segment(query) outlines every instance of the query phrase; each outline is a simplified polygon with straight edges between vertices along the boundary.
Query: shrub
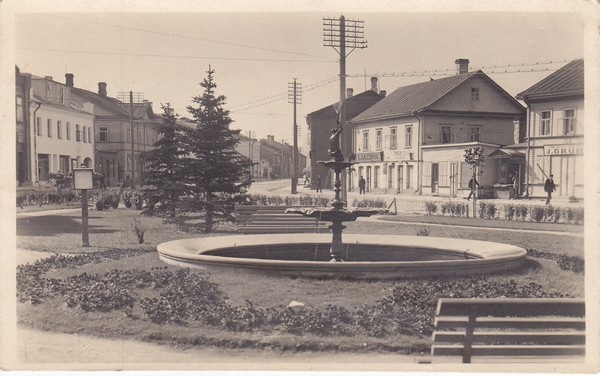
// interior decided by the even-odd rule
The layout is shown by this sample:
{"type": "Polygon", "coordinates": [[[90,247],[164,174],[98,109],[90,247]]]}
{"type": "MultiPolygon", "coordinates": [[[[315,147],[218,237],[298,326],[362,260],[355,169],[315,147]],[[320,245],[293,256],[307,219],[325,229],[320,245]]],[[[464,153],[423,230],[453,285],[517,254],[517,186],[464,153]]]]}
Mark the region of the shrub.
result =
{"type": "Polygon", "coordinates": [[[425,207],[428,215],[432,215],[436,213],[437,211],[437,205],[432,201],[428,201],[426,202],[425,203],[425,207]]]}
{"type": "Polygon", "coordinates": [[[441,209],[442,215],[446,215],[451,213],[451,204],[450,202],[446,202],[446,203],[441,204],[441,209]]]}
{"type": "Polygon", "coordinates": [[[134,208],[138,210],[142,210],[143,208],[143,195],[139,192],[135,191],[133,192],[132,193],[132,201],[134,208]]]}
{"type": "Polygon", "coordinates": [[[110,190],[106,195],[106,199],[109,206],[115,209],[118,208],[120,200],[120,192],[115,190],[110,190]]]}
{"type": "Polygon", "coordinates": [[[545,252],[541,252],[534,249],[527,249],[528,256],[533,257],[541,258],[556,261],[559,267],[564,270],[568,270],[572,271],[576,273],[583,273],[585,265],[584,260],[578,257],[574,256],[569,256],[545,252]]]}
{"type": "Polygon", "coordinates": [[[140,245],[144,243],[144,235],[146,230],[142,228],[141,223],[141,221],[139,220],[134,219],[133,225],[132,223],[134,233],[136,236],[140,245]]]}
{"type": "Polygon", "coordinates": [[[386,206],[385,200],[381,199],[363,199],[359,200],[355,199],[353,202],[353,206],[356,207],[380,208],[385,208],[386,206]]]}
{"type": "Polygon", "coordinates": [[[497,210],[495,204],[491,203],[488,203],[486,207],[486,215],[488,219],[494,219],[496,215],[497,210]]]}
{"type": "Polygon", "coordinates": [[[479,218],[485,218],[487,211],[487,204],[484,202],[480,202],[479,205],[479,211],[478,209],[479,218]]]}
{"type": "Polygon", "coordinates": [[[122,200],[126,208],[131,208],[132,206],[132,192],[130,191],[124,191],[122,194],[122,200]]]}
{"type": "Polygon", "coordinates": [[[416,232],[417,236],[429,236],[430,234],[430,229],[428,228],[421,228],[416,230],[418,231],[416,232]]]}
{"type": "Polygon", "coordinates": [[[515,216],[515,206],[511,204],[509,204],[504,207],[504,211],[505,219],[509,220],[513,220],[515,216]]]}
{"type": "Polygon", "coordinates": [[[534,206],[531,210],[531,218],[536,222],[541,222],[544,220],[545,212],[545,208],[541,207],[534,206]]]}

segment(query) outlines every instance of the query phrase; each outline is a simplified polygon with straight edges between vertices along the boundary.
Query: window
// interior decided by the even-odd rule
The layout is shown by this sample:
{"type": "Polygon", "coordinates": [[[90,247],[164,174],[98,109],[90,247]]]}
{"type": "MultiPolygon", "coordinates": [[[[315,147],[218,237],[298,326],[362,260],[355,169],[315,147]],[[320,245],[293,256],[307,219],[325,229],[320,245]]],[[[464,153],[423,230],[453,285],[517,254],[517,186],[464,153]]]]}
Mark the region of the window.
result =
{"type": "Polygon", "coordinates": [[[391,150],[395,150],[397,147],[397,129],[396,127],[392,127],[390,130],[390,148],[391,150]]]}
{"type": "Polygon", "coordinates": [[[71,131],[70,122],[67,122],[66,125],[66,139],[69,140],[71,139],[71,131]]]}
{"type": "Polygon", "coordinates": [[[83,130],[82,134],[83,138],[83,143],[86,143],[87,141],[87,127],[85,126],[83,126],[83,130]]]}
{"type": "Polygon", "coordinates": [[[369,150],[369,132],[370,131],[366,130],[361,134],[363,135],[362,140],[363,140],[362,145],[362,151],[366,151],[365,152],[369,150]]]}
{"type": "Polygon", "coordinates": [[[451,143],[452,141],[452,127],[450,126],[441,126],[440,131],[440,142],[443,143],[451,143]]]}
{"type": "Polygon", "coordinates": [[[99,141],[103,142],[108,141],[108,127],[106,126],[102,127],[99,127],[99,141]]]}
{"type": "Polygon", "coordinates": [[[382,148],[382,129],[376,129],[376,150],[381,150],[382,148]]]}
{"type": "Polygon", "coordinates": [[[92,139],[91,132],[92,127],[88,127],[88,142],[91,143],[92,143],[92,139]]]}
{"type": "Polygon", "coordinates": [[[575,111],[574,109],[566,109],[568,110],[564,110],[564,116],[563,120],[564,124],[564,135],[574,135],[575,111]]]}
{"type": "Polygon", "coordinates": [[[52,121],[51,119],[47,119],[47,135],[48,137],[52,137],[52,121]]]}
{"type": "Polygon", "coordinates": [[[405,138],[405,147],[407,148],[411,148],[412,146],[412,126],[407,126],[405,130],[406,131],[405,138]]]}
{"type": "Polygon", "coordinates": [[[42,135],[41,124],[41,117],[37,117],[36,122],[36,133],[39,137],[40,136],[42,135]]]}
{"type": "Polygon", "coordinates": [[[79,142],[81,141],[81,136],[82,138],[81,132],[81,128],[79,124],[76,124],[76,141],[79,142]]]}
{"type": "Polygon", "coordinates": [[[471,99],[474,101],[478,101],[479,99],[479,88],[471,88],[471,99]]]}
{"type": "Polygon", "coordinates": [[[482,141],[480,130],[480,127],[478,126],[473,126],[471,127],[470,128],[470,141],[473,142],[478,142],[482,141]]]}
{"type": "Polygon", "coordinates": [[[125,129],[126,137],[126,142],[130,142],[130,128],[128,125],[125,129]]]}
{"type": "Polygon", "coordinates": [[[542,111],[540,115],[541,119],[540,124],[540,135],[550,135],[551,133],[551,111],[542,111]]]}
{"type": "Polygon", "coordinates": [[[62,139],[62,123],[61,121],[57,121],[57,137],[58,139],[62,139]]]}
{"type": "Polygon", "coordinates": [[[23,121],[23,98],[19,96],[17,96],[16,99],[16,121],[20,121],[19,122],[23,121]]]}

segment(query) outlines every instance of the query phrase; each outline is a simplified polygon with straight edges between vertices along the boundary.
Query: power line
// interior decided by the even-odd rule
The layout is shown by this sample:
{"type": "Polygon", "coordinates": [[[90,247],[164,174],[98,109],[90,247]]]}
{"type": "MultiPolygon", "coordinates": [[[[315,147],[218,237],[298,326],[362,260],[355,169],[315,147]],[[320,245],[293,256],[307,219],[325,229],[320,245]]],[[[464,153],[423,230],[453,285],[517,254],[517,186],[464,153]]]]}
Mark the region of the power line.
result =
{"type": "Polygon", "coordinates": [[[255,58],[244,58],[222,57],[202,56],[180,55],[143,54],[139,53],[107,52],[74,50],[50,49],[23,47],[16,47],[19,49],[28,50],[69,53],[76,54],[89,54],[125,56],[148,57],[170,58],[193,59],[229,60],[238,61],[259,61],[282,62],[313,63],[332,63],[335,61],[313,60],[283,59],[255,58]]]}
{"type": "Polygon", "coordinates": [[[57,15],[48,15],[55,18],[92,24],[129,30],[153,34],[166,36],[185,39],[208,42],[218,44],[240,47],[260,50],[281,53],[305,56],[316,57],[323,59],[328,59],[328,61],[335,61],[330,58],[312,54],[264,47],[231,42],[218,41],[213,39],[189,36],[178,34],[168,33],[132,27],[126,26],[109,24],[95,21],[86,21],[72,18],[56,16],[57,15]]]}

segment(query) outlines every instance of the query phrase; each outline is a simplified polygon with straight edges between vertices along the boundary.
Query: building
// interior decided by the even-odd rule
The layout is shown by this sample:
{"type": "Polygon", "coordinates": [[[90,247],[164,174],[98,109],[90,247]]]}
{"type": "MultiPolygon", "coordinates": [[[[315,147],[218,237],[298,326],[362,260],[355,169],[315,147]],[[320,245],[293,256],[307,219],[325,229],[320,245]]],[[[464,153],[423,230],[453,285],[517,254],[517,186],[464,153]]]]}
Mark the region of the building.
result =
{"type": "Polygon", "coordinates": [[[29,115],[33,124],[29,131],[31,139],[28,150],[29,160],[33,162],[29,167],[28,175],[33,183],[41,184],[49,182],[54,174],[68,174],[75,168],[83,166],[92,168],[94,164],[94,105],[88,101],[74,102],[70,86],[56,82],[50,77],[42,77],[30,76],[31,92],[29,115]]]}
{"type": "Polygon", "coordinates": [[[129,103],[129,96],[126,103],[107,95],[107,84],[103,82],[98,82],[98,93],[74,87],[72,74],[67,74],[67,86],[71,86],[72,100],[76,103],[88,101],[94,104],[94,135],[96,142],[96,157],[95,171],[104,175],[106,186],[116,186],[122,182],[129,186],[133,175],[133,185],[138,186],[143,182],[144,164],[144,152],[151,150],[154,144],[160,137],[156,126],[162,122],[162,117],[153,112],[152,103],[135,97],[133,103],[129,103]]]}
{"type": "Polygon", "coordinates": [[[18,67],[15,66],[15,102],[16,138],[16,181],[19,187],[29,185],[33,181],[32,176],[33,171],[31,159],[32,156],[30,152],[32,141],[30,110],[31,92],[31,75],[21,73],[18,67]]]}
{"type": "MultiPolygon", "coordinates": [[[[310,161],[310,174],[312,177],[321,176],[324,187],[331,188],[333,183],[333,175],[330,169],[318,163],[320,161],[326,161],[331,159],[328,153],[329,145],[329,140],[332,129],[337,128],[337,122],[338,116],[335,109],[339,102],[334,103],[308,114],[306,118],[310,133],[309,143],[310,147],[309,155],[310,161]]],[[[351,119],[376,103],[385,97],[385,91],[379,92],[378,85],[378,79],[374,76],[371,80],[371,89],[353,96],[353,89],[349,88],[347,90],[345,103],[346,109],[346,118],[351,119]]],[[[341,149],[347,156],[353,153],[354,147],[353,131],[350,129],[346,129],[342,132],[341,145],[341,149]]],[[[317,189],[313,178],[312,179],[312,188],[317,189]]]]}
{"type": "Polygon", "coordinates": [[[251,178],[254,180],[267,179],[269,175],[267,172],[266,178],[261,165],[261,157],[260,155],[261,145],[259,141],[253,138],[244,135],[240,133],[238,136],[239,142],[235,148],[236,152],[246,157],[251,161],[252,165],[250,172],[251,178]]]}
{"type": "Polygon", "coordinates": [[[547,175],[553,174],[556,187],[555,198],[560,199],[583,199],[583,182],[584,178],[583,161],[584,115],[584,60],[580,59],[571,62],[516,96],[527,104],[527,142],[519,147],[519,151],[527,156],[527,167],[524,193],[531,197],[547,196],[543,188],[547,175]]]}
{"type": "MultiPolygon", "coordinates": [[[[413,194],[454,196],[468,193],[468,180],[472,175],[472,168],[464,160],[465,148],[484,147],[484,155],[488,156],[502,146],[516,143],[514,136],[524,124],[525,108],[482,71],[468,72],[468,59],[456,59],[458,75],[410,85],[399,88],[352,119],[356,142],[354,152],[357,163],[354,185],[362,175],[367,181],[367,191],[390,192],[401,194],[413,194]]],[[[483,168],[478,171],[478,179],[484,194],[494,196],[510,182],[509,172],[500,169],[499,159],[488,158],[483,168]]]]}
{"type": "MultiPolygon", "coordinates": [[[[293,146],[283,142],[276,141],[273,135],[268,135],[266,139],[262,139],[258,142],[260,161],[260,165],[258,169],[258,173],[264,179],[284,179],[291,178],[293,169],[293,146]]],[[[307,157],[298,151],[298,167],[297,176],[302,177],[302,171],[306,165],[307,157]]]]}

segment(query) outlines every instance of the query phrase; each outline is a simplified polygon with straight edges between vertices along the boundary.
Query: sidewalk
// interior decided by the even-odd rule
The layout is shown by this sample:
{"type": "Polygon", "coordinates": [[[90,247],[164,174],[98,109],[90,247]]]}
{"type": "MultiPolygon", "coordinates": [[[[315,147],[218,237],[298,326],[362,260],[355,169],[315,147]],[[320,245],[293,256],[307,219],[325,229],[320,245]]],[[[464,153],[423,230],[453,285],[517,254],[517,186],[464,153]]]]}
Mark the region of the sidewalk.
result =
{"type": "MultiPolygon", "coordinates": [[[[471,209],[472,200],[467,201],[463,196],[454,197],[421,195],[403,195],[392,193],[382,193],[368,192],[364,195],[359,195],[358,191],[352,191],[347,194],[349,206],[354,200],[371,199],[383,199],[388,207],[395,199],[396,203],[397,211],[404,214],[409,213],[422,214],[426,213],[425,202],[445,203],[446,202],[463,203],[468,204],[471,209]]],[[[253,183],[250,190],[251,194],[261,194],[279,196],[292,196],[291,191],[291,182],[288,178],[284,180],[279,180],[259,182],[253,183]]],[[[476,203],[483,202],[488,202],[493,203],[497,206],[510,204],[515,205],[538,206],[545,206],[545,198],[533,198],[529,199],[478,199],[476,203]]],[[[299,185],[297,190],[299,195],[309,195],[327,197],[333,198],[335,193],[331,190],[325,189],[322,193],[318,193],[314,190],[299,185]]],[[[553,199],[552,203],[554,206],[567,207],[584,207],[583,202],[572,203],[553,199]]],[[[393,210],[393,205],[389,210],[393,210]]]]}

